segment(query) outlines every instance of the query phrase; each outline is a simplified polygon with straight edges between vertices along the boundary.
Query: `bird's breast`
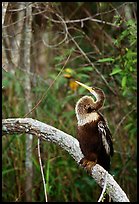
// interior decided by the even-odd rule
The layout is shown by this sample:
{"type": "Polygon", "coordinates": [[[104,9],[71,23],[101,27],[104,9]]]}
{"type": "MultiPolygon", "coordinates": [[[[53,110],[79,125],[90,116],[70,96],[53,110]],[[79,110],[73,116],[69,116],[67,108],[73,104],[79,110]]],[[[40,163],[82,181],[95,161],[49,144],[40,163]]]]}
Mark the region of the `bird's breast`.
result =
{"type": "Polygon", "coordinates": [[[85,115],[80,115],[82,116],[78,117],[78,126],[84,126],[85,124],[97,121],[99,118],[99,114],[97,112],[93,112],[85,115]]]}
{"type": "Polygon", "coordinates": [[[93,121],[90,123],[86,123],[85,125],[79,126],[78,127],[78,138],[80,145],[82,151],[84,155],[88,155],[90,152],[95,151],[93,152],[98,152],[100,147],[100,137],[98,136],[99,132],[98,134],[97,122],[93,122],[93,121]]]}

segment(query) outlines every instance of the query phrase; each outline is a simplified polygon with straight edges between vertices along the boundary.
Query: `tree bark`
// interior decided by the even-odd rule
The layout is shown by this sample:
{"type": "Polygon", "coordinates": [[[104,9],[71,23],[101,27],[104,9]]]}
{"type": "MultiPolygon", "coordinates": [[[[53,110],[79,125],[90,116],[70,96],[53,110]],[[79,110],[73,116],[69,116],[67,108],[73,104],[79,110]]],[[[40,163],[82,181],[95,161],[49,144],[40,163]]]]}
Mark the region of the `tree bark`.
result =
{"type": "MultiPolygon", "coordinates": [[[[22,133],[26,133],[31,134],[40,138],[46,141],[55,143],[67,151],[74,159],[78,164],[83,157],[83,155],[79,146],[79,144],[78,140],[70,135],[51,126],[38,121],[31,118],[26,118],[24,119],[20,118],[14,119],[10,118],[12,119],[3,119],[2,121],[3,129],[2,127],[2,132],[3,134],[22,133]]],[[[107,192],[114,202],[129,202],[129,200],[126,195],[125,193],[110,174],[102,167],[98,164],[97,164],[93,167],[91,175],[99,185],[103,188],[105,184],[106,186],[106,192],[107,192]],[[106,185],[105,182],[105,176],[107,172],[107,181],[106,185]]]]}
{"type": "MultiPolygon", "coordinates": [[[[31,2],[23,2],[22,6],[22,8],[24,4],[25,10],[25,19],[23,27],[22,39],[20,45],[20,56],[19,65],[25,72],[24,86],[25,98],[25,111],[26,113],[30,112],[32,108],[31,89],[30,73],[31,61],[31,49],[32,29],[32,7],[31,2]]],[[[32,154],[32,142],[33,138],[32,134],[27,134],[26,141],[26,156],[25,160],[26,172],[26,177],[25,186],[26,192],[26,200],[27,202],[31,202],[32,200],[32,189],[33,173],[32,154]]]]}
{"type": "Polygon", "coordinates": [[[2,26],[4,24],[5,16],[8,5],[8,2],[2,2],[2,26]]]}

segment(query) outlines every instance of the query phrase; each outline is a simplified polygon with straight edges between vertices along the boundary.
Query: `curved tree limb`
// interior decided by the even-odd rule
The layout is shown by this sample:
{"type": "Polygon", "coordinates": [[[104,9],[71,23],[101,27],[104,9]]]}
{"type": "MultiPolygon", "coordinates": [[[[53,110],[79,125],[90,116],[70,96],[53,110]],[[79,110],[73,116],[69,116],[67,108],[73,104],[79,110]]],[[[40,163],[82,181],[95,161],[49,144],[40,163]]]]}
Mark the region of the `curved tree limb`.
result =
{"type": "MultiPolygon", "coordinates": [[[[74,159],[78,164],[83,157],[83,155],[80,149],[78,140],[72,136],[66,133],[51,126],[31,118],[12,118],[10,119],[3,119],[2,122],[2,132],[4,136],[4,134],[21,133],[28,133],[38,137],[49,142],[55,143],[57,144],[68,152],[74,159]]],[[[129,202],[129,200],[124,192],[114,179],[109,173],[107,173],[107,177],[106,192],[107,192],[114,202],[129,202]]],[[[106,170],[102,167],[97,164],[93,167],[92,171],[92,175],[91,175],[99,185],[103,188],[105,183],[105,178],[106,170]]]]}

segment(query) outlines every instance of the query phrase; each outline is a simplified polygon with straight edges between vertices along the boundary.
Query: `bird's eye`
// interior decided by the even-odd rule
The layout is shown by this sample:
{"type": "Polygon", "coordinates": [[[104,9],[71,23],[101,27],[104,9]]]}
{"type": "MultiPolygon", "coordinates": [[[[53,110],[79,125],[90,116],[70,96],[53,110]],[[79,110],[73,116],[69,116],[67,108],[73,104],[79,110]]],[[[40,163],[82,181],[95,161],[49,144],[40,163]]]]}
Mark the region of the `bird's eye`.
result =
{"type": "Polygon", "coordinates": [[[87,109],[87,113],[89,113],[93,112],[94,109],[90,107],[87,109]]]}

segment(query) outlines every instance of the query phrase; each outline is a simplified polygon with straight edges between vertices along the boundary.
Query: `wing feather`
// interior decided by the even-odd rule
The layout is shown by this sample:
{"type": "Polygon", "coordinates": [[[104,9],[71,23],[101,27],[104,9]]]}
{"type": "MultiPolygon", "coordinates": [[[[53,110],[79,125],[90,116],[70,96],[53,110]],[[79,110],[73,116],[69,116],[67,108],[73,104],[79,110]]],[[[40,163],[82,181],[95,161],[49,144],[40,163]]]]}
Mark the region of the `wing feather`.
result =
{"type": "Polygon", "coordinates": [[[101,136],[103,145],[105,149],[107,154],[113,156],[113,149],[112,136],[110,132],[109,128],[105,121],[99,121],[98,123],[98,127],[99,133],[101,136]]]}

